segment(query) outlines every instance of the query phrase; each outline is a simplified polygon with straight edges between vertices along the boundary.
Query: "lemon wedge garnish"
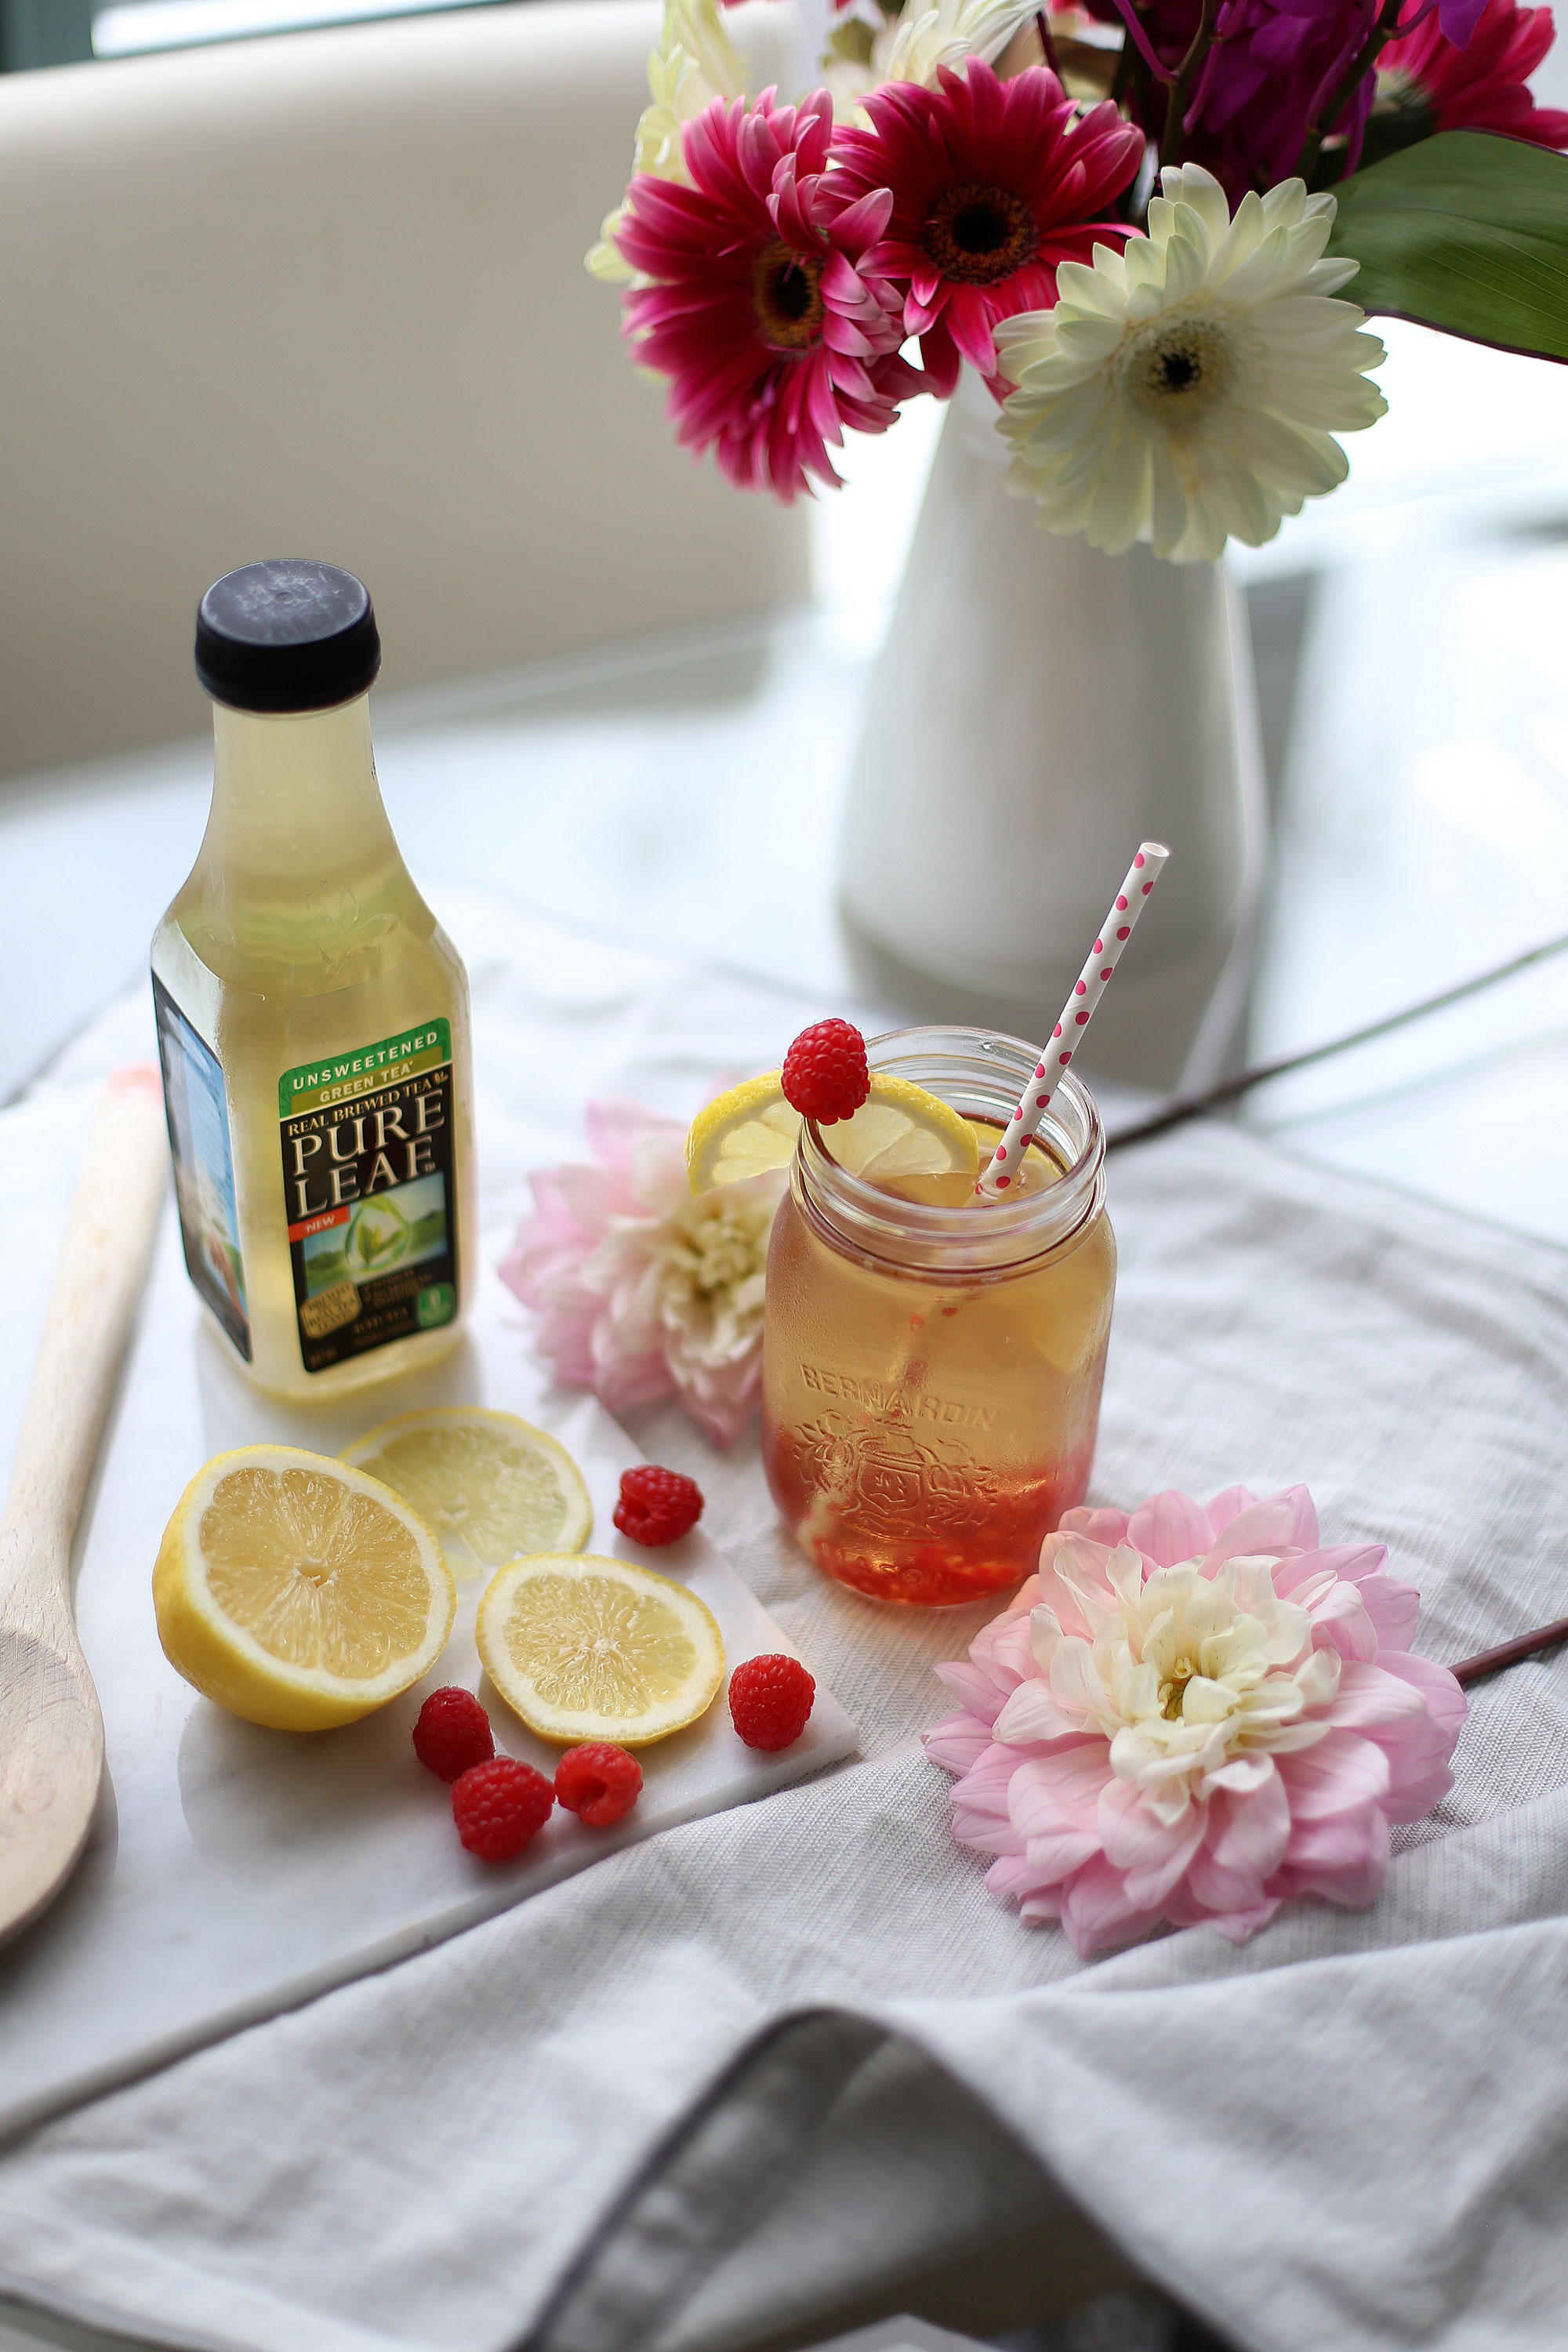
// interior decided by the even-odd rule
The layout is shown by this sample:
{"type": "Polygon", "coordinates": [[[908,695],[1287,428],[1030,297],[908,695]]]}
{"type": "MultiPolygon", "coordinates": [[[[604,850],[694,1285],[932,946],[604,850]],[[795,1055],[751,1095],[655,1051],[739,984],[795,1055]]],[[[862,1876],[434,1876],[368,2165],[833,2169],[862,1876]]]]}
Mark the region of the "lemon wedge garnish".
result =
{"type": "Polygon", "coordinates": [[[494,1570],[524,1553],[581,1550],[590,1533],[594,1508],[582,1474],[565,1449],[549,1433],[510,1413],[468,1405],[414,1412],[380,1425],[343,1451],[340,1458],[395,1489],[436,1533],[455,1577],[461,1580],[494,1570]]]}
{"type": "Polygon", "coordinates": [[[416,1682],[437,1660],[450,1635],[457,1603],[452,1577],[435,1536],[396,1494],[363,1472],[294,1448],[258,1444],[218,1455],[189,1483],[166,1528],[153,1573],[153,1598],[160,1640],[175,1670],[206,1696],[246,1720],[282,1730],[316,1730],[353,1721],[384,1705],[416,1682]]]}
{"type": "MultiPolygon", "coordinates": [[[[979,1147],[974,1130],[960,1114],[938,1097],[907,1080],[879,1073],[871,1075],[869,1097],[849,1118],[832,1123],[821,1131],[827,1149],[846,1171],[873,1182],[914,1176],[979,1173],[979,1147]]],[[[715,1099],[699,1114],[688,1135],[687,1154],[690,1185],[698,1192],[787,1166],[794,1153],[802,1117],[784,1099],[779,1071],[749,1080],[715,1099]]]]}
{"type": "Polygon", "coordinates": [[[479,1601],[476,1634],[479,1655],[496,1689],[534,1733],[553,1742],[609,1741],[630,1748],[649,1744],[693,1723],[710,1706],[723,1680],[724,1658],[720,1629],[706,1605],[684,1586],[619,1558],[558,1554],[520,1559],[500,1570],[479,1601]]]}
{"type": "Polygon", "coordinates": [[[687,1160],[691,1190],[699,1192],[789,1166],[801,1124],[801,1115],[787,1103],[782,1092],[781,1073],[776,1070],[744,1082],[715,1098],[698,1114],[687,1137],[687,1160]]]}

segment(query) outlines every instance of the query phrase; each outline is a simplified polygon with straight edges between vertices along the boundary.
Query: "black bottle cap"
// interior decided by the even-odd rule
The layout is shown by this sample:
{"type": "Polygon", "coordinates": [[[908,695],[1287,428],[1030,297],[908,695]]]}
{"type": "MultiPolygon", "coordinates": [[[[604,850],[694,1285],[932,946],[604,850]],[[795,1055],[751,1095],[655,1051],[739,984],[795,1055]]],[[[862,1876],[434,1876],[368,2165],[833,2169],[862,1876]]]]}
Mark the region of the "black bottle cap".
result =
{"type": "Polygon", "coordinates": [[[357,577],[328,563],[290,559],[260,562],[230,572],[208,588],[198,605],[195,653],[197,677],[213,699],[230,707],[269,713],[309,711],[338,705],[365,692],[379,672],[380,641],[370,595],[357,577]]]}

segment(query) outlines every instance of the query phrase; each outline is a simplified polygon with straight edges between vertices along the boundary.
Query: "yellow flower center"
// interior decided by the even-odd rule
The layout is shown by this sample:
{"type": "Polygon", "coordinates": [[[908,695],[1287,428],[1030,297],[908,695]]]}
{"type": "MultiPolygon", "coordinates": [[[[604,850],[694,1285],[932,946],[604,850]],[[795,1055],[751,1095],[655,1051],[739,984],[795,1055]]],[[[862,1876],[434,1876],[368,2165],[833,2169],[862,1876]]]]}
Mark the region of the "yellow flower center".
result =
{"type": "Polygon", "coordinates": [[[1166,1720],[1176,1721],[1183,1719],[1184,1693],[1187,1683],[1199,1669],[1190,1658],[1183,1657],[1174,1662],[1168,1677],[1160,1683],[1159,1702],[1161,1714],[1166,1720]]]}
{"type": "Polygon", "coordinates": [[[944,278],[979,286],[995,283],[1031,259],[1037,248],[1038,232],[1033,210],[1016,193],[1001,186],[967,183],[952,186],[938,198],[925,222],[921,242],[930,260],[944,278]]]}
{"type": "Polygon", "coordinates": [[[695,1294],[706,1303],[727,1297],[765,1267],[770,1226],[752,1216],[736,1219],[722,1213],[703,1216],[689,1233],[688,1247],[679,1255],[695,1294]]]}

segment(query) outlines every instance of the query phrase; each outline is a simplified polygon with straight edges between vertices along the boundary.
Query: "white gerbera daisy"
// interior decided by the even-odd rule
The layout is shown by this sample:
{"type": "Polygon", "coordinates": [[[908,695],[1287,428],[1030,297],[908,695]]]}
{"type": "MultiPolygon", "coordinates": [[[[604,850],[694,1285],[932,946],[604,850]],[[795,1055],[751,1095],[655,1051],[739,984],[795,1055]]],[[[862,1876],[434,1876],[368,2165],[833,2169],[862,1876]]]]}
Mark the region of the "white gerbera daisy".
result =
{"type": "MultiPolygon", "coordinates": [[[[685,125],[698,117],[716,96],[728,100],[751,95],[744,65],[720,16],[717,0],[668,0],[658,47],[648,55],[647,77],[651,101],[639,118],[635,141],[634,170],[677,181],[687,182],[682,137],[685,125]]],[[[636,275],[619,254],[614,240],[626,211],[624,203],[605,217],[599,243],[585,257],[588,272],[606,283],[630,283],[636,275]]]]}
{"type": "Polygon", "coordinates": [[[1331,194],[1309,195],[1299,178],[1243,198],[1233,221],[1218,181],[1191,163],[1162,173],[1163,195],[1151,202],[1147,238],[1131,238],[1122,255],[1097,245],[1092,267],[1063,263],[1055,310],[1019,316],[995,329],[1003,374],[1015,384],[997,425],[1015,451],[1007,488],[1036,501],[1042,526],[1117,553],[1139,540],[1177,562],[1217,559],[1229,534],[1256,546],[1274,536],[1283,517],[1345,479],[1349,462],[1331,434],[1364,428],[1385,412],[1386,403],[1364,373],[1385,356],[1357,306],[1331,298],[1359,265],[1322,257],[1337,205],[1331,194]]]}

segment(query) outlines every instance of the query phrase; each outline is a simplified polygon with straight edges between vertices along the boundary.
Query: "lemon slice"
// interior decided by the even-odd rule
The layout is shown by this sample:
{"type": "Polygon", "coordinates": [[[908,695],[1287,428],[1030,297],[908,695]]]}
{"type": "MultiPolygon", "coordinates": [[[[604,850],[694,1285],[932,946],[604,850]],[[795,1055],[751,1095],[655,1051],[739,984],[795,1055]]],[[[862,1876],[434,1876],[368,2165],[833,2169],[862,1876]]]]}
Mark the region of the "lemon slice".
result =
{"type": "Polygon", "coordinates": [[[460,1405],[409,1413],[375,1427],[339,1456],[396,1490],[437,1535],[454,1575],[462,1581],[495,1569],[524,1553],[581,1550],[590,1533],[594,1507],[575,1462],[555,1438],[511,1413],[460,1405]]]}
{"type": "Polygon", "coordinates": [[[869,1097],[847,1121],[835,1123],[823,1132],[827,1149],[845,1170],[869,1181],[921,1175],[977,1174],[980,1163],[977,1139],[967,1119],[938,1097],[909,1081],[880,1074],[872,1076],[869,1097]]]}
{"type": "Polygon", "coordinates": [[[784,1099],[779,1070],[741,1083],[706,1106],[693,1122],[687,1138],[687,1159],[691,1189],[698,1192],[787,1167],[793,1156],[802,1117],[784,1099]]]}
{"type": "Polygon", "coordinates": [[[493,1685],[527,1726],[543,1738],[563,1743],[605,1740],[631,1748],[650,1744],[692,1723],[708,1709],[722,1683],[724,1662],[721,1633],[709,1609],[684,1586],[618,1558],[559,1554],[521,1559],[500,1570],[479,1601],[476,1635],[479,1654],[493,1685]]]}
{"type": "Polygon", "coordinates": [[[258,1444],[218,1455],[189,1483],[165,1530],[153,1574],[154,1606],[162,1647],[178,1672],[205,1696],[247,1720],[282,1730],[315,1730],[353,1721],[384,1705],[416,1681],[437,1660],[450,1635],[457,1603],[452,1578],[436,1538],[398,1496],[363,1472],[294,1448],[258,1444]]]}
{"type": "MultiPolygon", "coordinates": [[[[822,1131],[832,1156],[849,1172],[873,1181],[920,1175],[977,1174],[980,1163],[976,1134],[961,1114],[910,1080],[873,1073],[868,1099],[848,1119],[834,1122],[822,1131]]],[[[695,1119],[687,1139],[689,1176],[693,1191],[700,1192],[789,1165],[802,1118],[784,1098],[778,1071],[745,1082],[710,1103],[695,1119]]]]}

